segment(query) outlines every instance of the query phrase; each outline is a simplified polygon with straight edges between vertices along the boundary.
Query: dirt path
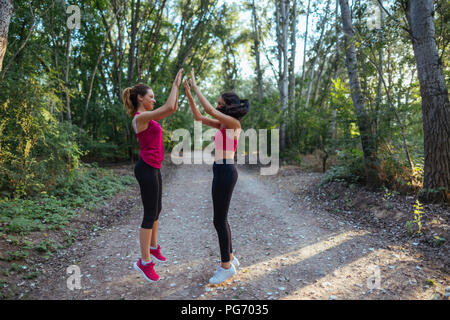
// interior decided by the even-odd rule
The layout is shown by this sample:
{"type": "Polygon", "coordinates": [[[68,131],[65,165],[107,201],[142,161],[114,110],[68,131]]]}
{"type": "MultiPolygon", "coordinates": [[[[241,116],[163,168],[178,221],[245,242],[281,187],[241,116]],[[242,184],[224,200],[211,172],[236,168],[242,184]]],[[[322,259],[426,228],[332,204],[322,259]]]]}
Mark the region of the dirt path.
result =
{"type": "MultiPolygon", "coordinates": [[[[448,285],[449,278],[426,263],[413,257],[393,244],[384,242],[382,235],[372,234],[345,220],[340,221],[325,212],[315,210],[311,203],[285,190],[280,190],[268,181],[260,178],[257,171],[238,166],[239,177],[232,199],[229,216],[235,254],[240,259],[241,267],[233,278],[218,286],[208,286],[208,281],[219,261],[219,250],[216,232],[212,223],[212,205],[211,194],[212,172],[210,165],[183,165],[176,168],[171,178],[164,181],[163,198],[163,209],[160,219],[159,242],[169,262],[157,265],[155,269],[162,279],[156,283],[148,283],[131,266],[139,258],[138,227],[141,223],[142,209],[139,194],[134,194],[136,205],[120,223],[99,232],[88,240],[78,243],[61,253],[59,262],[46,271],[46,275],[39,277],[25,299],[430,299],[440,290],[448,285]],[[67,278],[66,267],[76,263],[81,269],[81,290],[68,290],[66,282],[67,278]],[[426,285],[425,279],[436,279],[437,285],[426,285]],[[376,281],[371,282],[370,278],[375,276],[376,281]]],[[[305,172],[303,183],[307,184],[313,177],[305,172]]]]}

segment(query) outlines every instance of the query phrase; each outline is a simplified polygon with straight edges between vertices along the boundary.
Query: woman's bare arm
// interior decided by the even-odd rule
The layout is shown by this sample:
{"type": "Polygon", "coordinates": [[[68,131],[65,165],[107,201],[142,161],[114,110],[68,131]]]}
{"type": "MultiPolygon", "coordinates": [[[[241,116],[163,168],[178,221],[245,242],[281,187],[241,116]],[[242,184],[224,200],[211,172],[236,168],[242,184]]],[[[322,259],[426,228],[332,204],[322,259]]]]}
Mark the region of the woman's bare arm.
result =
{"type": "Polygon", "coordinates": [[[196,106],[194,100],[190,91],[190,89],[189,85],[185,79],[184,83],[185,87],[186,90],[185,90],[191,110],[193,114],[195,121],[201,121],[203,124],[219,129],[221,124],[219,120],[208,118],[202,115],[196,106]]]}
{"type": "Polygon", "coordinates": [[[191,70],[191,74],[190,85],[194,90],[200,102],[207,113],[217,119],[218,121],[226,126],[226,128],[233,129],[237,129],[241,128],[240,123],[238,120],[219,111],[212,107],[208,100],[204,97],[200,90],[196,85],[194,72],[195,71],[191,70]]]}
{"type": "Polygon", "coordinates": [[[172,114],[177,110],[178,104],[178,90],[181,83],[182,73],[183,69],[180,69],[177,74],[172,86],[171,91],[167,100],[165,104],[159,108],[155,110],[142,112],[136,117],[136,121],[140,123],[145,123],[151,120],[160,120],[172,114]]]}

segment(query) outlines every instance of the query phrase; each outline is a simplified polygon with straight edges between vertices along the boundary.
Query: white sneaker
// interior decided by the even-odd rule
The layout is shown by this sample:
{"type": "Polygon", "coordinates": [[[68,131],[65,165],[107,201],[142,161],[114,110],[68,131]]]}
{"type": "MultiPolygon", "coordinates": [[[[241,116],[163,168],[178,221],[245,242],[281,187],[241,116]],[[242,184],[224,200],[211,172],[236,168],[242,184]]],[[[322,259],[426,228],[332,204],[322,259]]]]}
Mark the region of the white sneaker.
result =
{"type": "Polygon", "coordinates": [[[226,280],[236,274],[236,270],[234,265],[230,263],[230,267],[229,269],[225,269],[221,267],[221,265],[218,266],[213,276],[209,279],[209,283],[212,284],[218,284],[226,280]]]}
{"type": "Polygon", "coordinates": [[[230,261],[235,267],[237,269],[239,268],[240,264],[239,260],[238,260],[234,255],[233,260],[230,261]]]}

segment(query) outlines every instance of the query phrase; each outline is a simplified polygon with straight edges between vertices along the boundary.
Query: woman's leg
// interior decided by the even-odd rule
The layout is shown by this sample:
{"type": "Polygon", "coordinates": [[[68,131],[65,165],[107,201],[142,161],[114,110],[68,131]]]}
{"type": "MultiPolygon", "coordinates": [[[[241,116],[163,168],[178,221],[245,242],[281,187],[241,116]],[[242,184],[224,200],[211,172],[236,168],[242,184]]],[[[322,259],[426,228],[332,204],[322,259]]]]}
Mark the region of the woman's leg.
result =
{"type": "Polygon", "coordinates": [[[160,170],[158,170],[158,177],[157,175],[158,181],[158,192],[157,196],[158,200],[157,214],[155,220],[153,224],[153,229],[151,241],[151,247],[156,248],[157,248],[158,244],[157,237],[158,234],[159,216],[162,209],[162,179],[160,170]]]}
{"type": "Polygon", "coordinates": [[[152,248],[157,248],[158,244],[157,242],[158,224],[158,220],[157,220],[155,221],[154,221],[152,230],[153,230],[151,237],[151,244],[150,244],[152,248]]]}
{"type": "Polygon", "coordinates": [[[234,255],[233,257],[232,242],[231,231],[228,221],[226,223],[228,231],[229,236],[230,234],[229,241],[229,249],[230,261],[233,260],[234,255]]]}
{"type": "Polygon", "coordinates": [[[151,167],[140,159],[135,168],[135,175],[140,185],[141,197],[143,203],[144,215],[140,231],[140,237],[141,256],[144,261],[150,261],[150,247],[153,236],[153,226],[158,214],[159,206],[159,190],[158,169],[151,167]]]}
{"type": "Polygon", "coordinates": [[[231,251],[232,253],[231,240],[231,232],[228,224],[227,217],[232,194],[237,178],[237,171],[229,165],[222,164],[214,166],[214,177],[212,187],[212,191],[214,214],[214,225],[218,235],[221,255],[222,267],[226,269],[230,268],[230,262],[232,258],[231,251]]]}
{"type": "Polygon", "coordinates": [[[140,230],[140,241],[141,257],[144,262],[148,262],[151,260],[150,253],[149,248],[150,250],[150,244],[152,237],[152,229],[148,229],[142,228],[140,230]]]}

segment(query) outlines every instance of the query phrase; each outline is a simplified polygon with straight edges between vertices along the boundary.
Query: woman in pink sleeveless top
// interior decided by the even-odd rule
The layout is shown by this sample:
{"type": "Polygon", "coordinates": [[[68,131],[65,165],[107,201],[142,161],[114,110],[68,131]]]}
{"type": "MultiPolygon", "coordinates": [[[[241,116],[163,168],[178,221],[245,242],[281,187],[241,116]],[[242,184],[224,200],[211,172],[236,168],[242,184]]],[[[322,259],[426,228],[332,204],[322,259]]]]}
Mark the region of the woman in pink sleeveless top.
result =
{"type": "Polygon", "coordinates": [[[154,263],[151,258],[152,255],[157,261],[163,262],[167,259],[161,254],[160,247],[157,243],[158,221],[159,215],[161,211],[162,183],[160,168],[164,157],[163,148],[162,128],[157,121],[162,119],[172,114],[177,110],[178,102],[178,90],[181,83],[182,73],[182,69],[180,69],[173,83],[171,91],[165,104],[157,109],[153,110],[156,101],[152,89],[148,86],[144,84],[138,84],[131,88],[126,88],[123,92],[122,99],[129,115],[133,117],[132,126],[140,145],[140,157],[134,169],[135,176],[139,184],[144,210],[144,215],[140,231],[140,240],[141,258],[134,264],[134,268],[144,276],[144,278],[151,282],[157,281],[159,277],[154,270],[154,263]]]}
{"type": "Polygon", "coordinates": [[[205,111],[215,119],[213,119],[202,116],[196,106],[191,94],[189,85],[185,79],[185,89],[192,112],[196,121],[200,121],[204,124],[219,129],[214,137],[215,145],[215,160],[213,166],[213,174],[212,191],[214,218],[213,223],[218,235],[221,260],[221,265],[217,266],[216,272],[212,276],[209,281],[212,284],[217,284],[222,282],[234,275],[239,264],[238,260],[233,254],[230,228],[227,217],[230,203],[233,191],[238,178],[238,173],[234,163],[234,157],[241,128],[240,120],[249,110],[250,106],[248,100],[241,100],[234,92],[222,93],[219,99],[217,108],[213,108],[196,85],[194,73],[195,72],[191,71],[191,78],[189,81],[205,111]]]}

